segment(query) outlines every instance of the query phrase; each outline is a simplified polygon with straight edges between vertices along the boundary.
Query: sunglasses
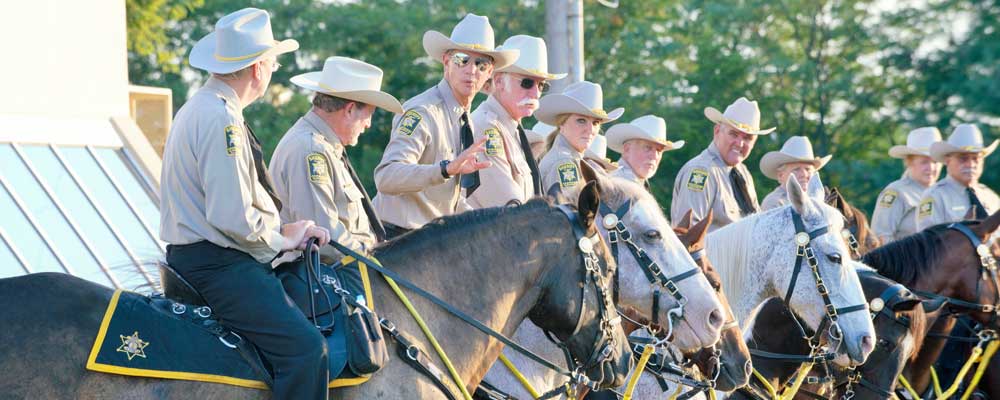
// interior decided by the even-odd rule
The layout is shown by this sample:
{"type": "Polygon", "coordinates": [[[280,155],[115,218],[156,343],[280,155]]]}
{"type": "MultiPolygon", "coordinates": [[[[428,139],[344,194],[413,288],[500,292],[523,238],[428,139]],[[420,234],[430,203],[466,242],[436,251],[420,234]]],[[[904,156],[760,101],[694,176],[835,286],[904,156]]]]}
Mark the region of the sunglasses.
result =
{"type": "Polygon", "coordinates": [[[530,78],[523,78],[520,82],[520,87],[524,89],[530,89],[536,86],[540,92],[544,93],[548,91],[550,87],[549,83],[543,80],[537,80],[530,78]]]}
{"type": "Polygon", "coordinates": [[[468,54],[461,52],[456,52],[451,55],[451,62],[458,67],[464,67],[471,62],[473,62],[477,69],[481,72],[486,72],[488,68],[493,65],[493,60],[488,57],[474,57],[468,54]]]}

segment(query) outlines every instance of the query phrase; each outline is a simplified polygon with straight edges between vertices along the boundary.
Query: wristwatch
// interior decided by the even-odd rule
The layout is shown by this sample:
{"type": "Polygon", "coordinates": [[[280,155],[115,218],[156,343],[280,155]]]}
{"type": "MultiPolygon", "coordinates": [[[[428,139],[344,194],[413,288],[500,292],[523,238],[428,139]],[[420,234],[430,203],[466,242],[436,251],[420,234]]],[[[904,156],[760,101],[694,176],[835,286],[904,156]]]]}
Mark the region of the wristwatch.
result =
{"type": "Polygon", "coordinates": [[[448,173],[447,168],[451,161],[449,160],[442,160],[439,164],[440,168],[440,172],[442,176],[446,179],[450,178],[452,176],[448,173]]]}

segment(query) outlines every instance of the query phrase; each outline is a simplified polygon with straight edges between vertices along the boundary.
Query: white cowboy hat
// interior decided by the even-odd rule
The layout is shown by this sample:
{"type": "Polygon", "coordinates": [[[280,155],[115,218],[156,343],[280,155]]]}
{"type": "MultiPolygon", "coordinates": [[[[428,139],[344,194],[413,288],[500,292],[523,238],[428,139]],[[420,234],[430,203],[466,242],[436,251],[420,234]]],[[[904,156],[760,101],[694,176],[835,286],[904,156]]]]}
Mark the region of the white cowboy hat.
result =
{"type": "Polygon", "coordinates": [[[724,113],[720,113],[717,109],[710,107],[704,108],[704,115],[710,120],[716,123],[725,123],[739,130],[749,134],[760,135],[765,135],[770,133],[776,129],[772,128],[760,130],[760,110],[756,101],[749,101],[745,97],[741,97],[727,107],[724,113]]]}
{"type": "Polygon", "coordinates": [[[546,95],[540,99],[539,108],[534,114],[537,120],[553,126],[558,125],[558,116],[565,114],[578,114],[598,119],[605,123],[615,120],[623,114],[624,108],[617,108],[609,112],[605,111],[603,105],[603,92],[600,85],[587,81],[582,81],[569,85],[562,93],[546,95]]]}
{"type": "Polygon", "coordinates": [[[545,141],[550,134],[556,129],[554,126],[549,125],[542,122],[537,122],[531,129],[525,131],[529,143],[534,143],[541,142],[545,141]]]}
{"type": "Polygon", "coordinates": [[[208,72],[222,74],[238,71],[262,59],[297,50],[300,44],[294,39],[276,41],[273,36],[269,16],[266,11],[253,8],[246,8],[224,16],[216,23],[215,30],[198,41],[192,49],[189,56],[189,65],[208,72]]]}
{"type": "Polygon", "coordinates": [[[793,136],[787,140],[779,151],[772,151],[765,154],[760,161],[760,168],[762,172],[766,177],[777,180],[778,178],[777,170],[784,164],[796,162],[812,163],[818,171],[829,162],[833,155],[816,158],[814,155],[810,140],[806,137],[802,136],[793,136]]]}
{"type": "Polygon", "coordinates": [[[906,145],[898,145],[892,146],[889,150],[889,155],[894,158],[904,158],[909,155],[930,156],[929,152],[932,143],[942,141],[942,136],[939,130],[935,127],[922,127],[913,130],[908,133],[906,145]]]}
{"type": "Polygon", "coordinates": [[[660,144],[666,147],[665,151],[675,150],[683,147],[686,141],[682,140],[673,142],[666,139],[667,130],[665,120],[654,115],[646,115],[633,120],[628,123],[620,123],[613,126],[606,133],[609,148],[619,153],[623,152],[624,143],[630,140],[639,139],[648,141],[660,144]]]}
{"type": "Polygon", "coordinates": [[[586,158],[594,161],[601,165],[607,172],[617,169],[617,166],[610,161],[607,157],[607,140],[604,136],[599,134],[593,140],[589,147],[584,151],[584,158],[586,158]]]}
{"type": "Polygon", "coordinates": [[[503,72],[514,73],[547,80],[556,80],[564,78],[567,74],[564,73],[554,74],[548,72],[547,53],[546,45],[543,39],[526,35],[516,35],[507,39],[497,50],[519,50],[519,55],[516,61],[511,65],[501,68],[495,69],[495,72],[503,72]]]}
{"type": "Polygon", "coordinates": [[[506,50],[494,49],[494,32],[487,17],[477,15],[469,13],[453,28],[450,38],[439,32],[433,30],[425,32],[423,39],[423,46],[427,54],[436,61],[441,62],[444,54],[449,50],[465,50],[483,54],[493,58],[494,70],[508,66],[514,63],[520,53],[516,50],[506,50]]]}
{"type": "Polygon", "coordinates": [[[982,134],[978,127],[972,124],[959,124],[946,141],[937,142],[932,144],[930,148],[930,154],[933,159],[939,162],[944,162],[947,155],[953,153],[982,153],[983,157],[990,155],[996,148],[1000,140],[995,140],[988,146],[984,146],[982,134]]]}
{"type": "Polygon", "coordinates": [[[399,101],[393,96],[380,90],[383,76],[383,72],[380,68],[362,61],[344,57],[335,56],[327,58],[321,72],[309,72],[292,77],[291,82],[296,85],[314,91],[345,99],[372,105],[379,107],[394,113],[402,113],[403,109],[399,101]]]}

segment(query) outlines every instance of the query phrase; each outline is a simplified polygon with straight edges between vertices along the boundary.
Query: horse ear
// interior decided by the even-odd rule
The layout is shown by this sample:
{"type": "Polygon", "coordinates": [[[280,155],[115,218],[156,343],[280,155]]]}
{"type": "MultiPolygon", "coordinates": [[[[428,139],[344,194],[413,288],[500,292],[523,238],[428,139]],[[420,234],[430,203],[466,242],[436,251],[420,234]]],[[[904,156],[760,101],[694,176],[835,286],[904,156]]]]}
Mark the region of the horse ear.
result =
{"type": "Polygon", "coordinates": [[[597,173],[593,167],[585,160],[580,160],[579,165],[584,182],[598,181],[599,179],[597,173]]]}
{"type": "Polygon", "coordinates": [[[582,190],[579,196],[577,209],[582,226],[588,234],[592,234],[596,227],[595,220],[599,208],[601,191],[600,187],[597,183],[592,181],[587,183],[582,190]]]}
{"type": "Polygon", "coordinates": [[[936,312],[941,309],[943,305],[947,304],[947,298],[940,297],[942,298],[937,298],[925,300],[922,300],[922,306],[926,314],[927,313],[931,313],[936,312]]]}
{"type": "Polygon", "coordinates": [[[921,304],[921,299],[914,297],[913,298],[909,298],[899,301],[892,305],[892,310],[897,312],[902,311],[909,311],[915,308],[919,304],[921,304]]]}
{"type": "Polygon", "coordinates": [[[790,202],[793,207],[800,215],[804,214],[807,204],[808,204],[806,194],[798,183],[797,179],[790,178],[786,180],[785,189],[790,202]]]}
{"type": "MultiPolygon", "coordinates": [[[[695,239],[689,242],[691,243],[703,243],[708,231],[708,227],[711,225],[714,215],[713,210],[709,210],[709,211],[705,217],[689,229],[688,234],[695,239]]],[[[690,211],[687,212],[690,214],[690,211]]]]}
{"type": "Polygon", "coordinates": [[[1000,226],[1000,211],[998,211],[988,217],[984,220],[976,227],[977,231],[976,233],[983,237],[987,237],[997,230],[998,226],[1000,226]]]}
{"type": "Polygon", "coordinates": [[[561,191],[559,183],[554,183],[546,192],[546,197],[550,198],[554,204],[569,204],[570,202],[568,198],[561,191]]]}
{"type": "Polygon", "coordinates": [[[810,179],[807,186],[806,191],[807,195],[812,198],[820,202],[823,202],[825,198],[825,190],[822,182],[820,177],[818,173],[814,173],[810,179]]]}
{"type": "Polygon", "coordinates": [[[677,228],[690,229],[692,224],[692,214],[693,210],[689,209],[678,221],[675,221],[674,227],[677,228]]]}

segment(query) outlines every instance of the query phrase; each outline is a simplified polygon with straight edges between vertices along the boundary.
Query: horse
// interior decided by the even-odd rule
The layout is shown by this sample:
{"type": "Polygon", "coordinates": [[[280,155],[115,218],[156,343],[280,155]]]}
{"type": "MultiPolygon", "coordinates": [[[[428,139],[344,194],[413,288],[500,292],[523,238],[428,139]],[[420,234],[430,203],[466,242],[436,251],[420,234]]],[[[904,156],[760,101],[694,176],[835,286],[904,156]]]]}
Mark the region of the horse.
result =
{"type": "Polygon", "coordinates": [[[867,303],[856,272],[846,266],[845,260],[851,260],[850,251],[839,233],[844,228],[844,218],[838,210],[824,203],[824,190],[819,176],[814,174],[804,191],[793,178],[785,183],[790,201],[788,205],[752,215],[708,234],[708,257],[719,272],[730,299],[736,299],[732,310],[745,326],[752,311],[767,298],[775,296],[784,297],[795,314],[813,331],[822,331],[821,324],[831,323],[833,329],[829,331],[837,342],[835,348],[846,353],[848,366],[862,364],[873,349],[875,335],[872,322],[863,311],[867,303]]]}
{"type": "MultiPolygon", "coordinates": [[[[919,295],[948,299],[948,310],[967,313],[975,320],[996,329],[996,313],[983,311],[982,305],[995,306],[1000,297],[994,276],[984,264],[986,258],[979,255],[972,239],[985,242],[1000,224],[1000,211],[981,221],[968,221],[952,224],[940,224],[878,248],[864,255],[861,261],[877,270],[881,274],[906,286],[919,295]]],[[[915,360],[904,368],[903,374],[918,392],[923,393],[929,385],[929,369],[943,348],[943,341],[929,333],[915,360]]],[[[953,318],[946,316],[931,322],[931,332],[949,332],[954,323],[953,318]]],[[[1000,257],[1000,247],[995,245],[988,251],[993,258],[1000,257]]]]}
{"type": "MultiPolygon", "coordinates": [[[[435,220],[423,228],[376,247],[373,255],[403,278],[432,293],[495,330],[509,336],[526,317],[564,342],[575,359],[588,360],[603,340],[610,343],[604,361],[588,366],[583,372],[602,387],[620,386],[632,364],[627,340],[618,323],[609,324],[600,317],[602,302],[584,280],[592,263],[586,262],[579,243],[590,242],[604,272],[615,265],[605,245],[578,237],[576,229],[584,231],[588,239],[597,233],[594,220],[600,200],[596,185],[589,184],[582,189],[578,210],[571,215],[539,198],[518,207],[486,209],[435,220]]],[[[0,378],[0,392],[15,398],[258,399],[271,397],[268,391],[201,382],[133,377],[91,372],[84,368],[91,345],[113,290],[64,274],[35,274],[0,280],[0,303],[5,309],[0,342],[6,350],[0,356],[0,367],[6,371],[0,378]]],[[[411,296],[412,302],[451,359],[463,385],[473,389],[502,350],[499,342],[481,333],[423,297],[411,296]]],[[[340,399],[446,398],[438,387],[399,357],[394,357],[364,385],[332,389],[329,397],[340,399]]],[[[417,335],[420,330],[399,299],[392,295],[386,283],[373,274],[374,306],[382,317],[394,322],[399,330],[417,335]]],[[[420,337],[416,346],[428,350],[428,342],[420,337]]],[[[399,354],[395,343],[389,342],[390,354],[399,354]]],[[[452,382],[445,383],[454,394],[460,391],[452,382]]]]}
{"type": "Polygon", "coordinates": [[[870,227],[869,220],[864,212],[848,203],[836,187],[830,187],[825,199],[826,203],[839,210],[845,219],[845,226],[851,235],[842,234],[853,252],[855,259],[875,248],[879,247],[881,243],[877,236],[872,231],[870,227]]]}
{"type": "MultiPolygon", "coordinates": [[[[704,274],[689,274],[690,278],[676,280],[679,293],[687,300],[679,317],[670,312],[679,306],[678,300],[668,295],[661,296],[658,307],[650,304],[655,286],[648,283],[643,267],[630,252],[622,250],[619,254],[615,276],[617,304],[643,310],[658,310],[658,320],[665,321],[673,318],[678,320],[671,333],[673,342],[686,349],[695,349],[711,345],[718,341],[723,321],[723,309],[704,274]]],[[[624,207],[620,220],[625,230],[634,233],[633,242],[670,277],[698,270],[698,267],[674,233],[655,200],[643,187],[627,180],[608,176],[592,169],[584,163],[581,167],[584,181],[594,183],[601,191],[601,210],[618,210],[624,207]]],[[[533,389],[542,392],[562,386],[562,377],[515,352],[505,350],[504,355],[528,381],[533,389]]],[[[496,363],[489,371],[484,381],[492,388],[518,398],[533,397],[526,386],[504,363],[496,363]]],[[[526,321],[517,330],[514,337],[534,351],[548,357],[559,357],[560,353],[537,327],[526,321]]],[[[601,224],[599,230],[604,240],[610,240],[609,226],[601,224]]],[[[608,213],[602,212],[599,219],[605,220],[608,213]]],[[[644,312],[645,317],[652,317],[652,312],[644,312]]]]}
{"type": "MultiPolygon", "coordinates": [[[[752,351],[779,351],[787,356],[809,358],[812,350],[808,341],[799,337],[800,322],[785,302],[780,297],[771,297],[764,300],[755,311],[744,330],[747,345],[752,351]]],[[[768,386],[780,391],[783,384],[791,379],[799,369],[799,364],[776,358],[758,358],[753,361],[753,367],[759,376],[748,384],[728,395],[727,399],[747,400],[772,399],[768,386]],[[761,382],[760,377],[764,377],[768,383],[761,382]]],[[[812,334],[808,327],[805,327],[807,334],[812,334]]]]}

